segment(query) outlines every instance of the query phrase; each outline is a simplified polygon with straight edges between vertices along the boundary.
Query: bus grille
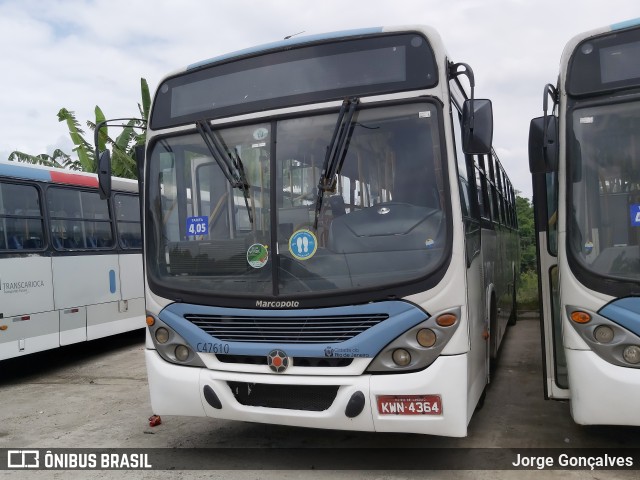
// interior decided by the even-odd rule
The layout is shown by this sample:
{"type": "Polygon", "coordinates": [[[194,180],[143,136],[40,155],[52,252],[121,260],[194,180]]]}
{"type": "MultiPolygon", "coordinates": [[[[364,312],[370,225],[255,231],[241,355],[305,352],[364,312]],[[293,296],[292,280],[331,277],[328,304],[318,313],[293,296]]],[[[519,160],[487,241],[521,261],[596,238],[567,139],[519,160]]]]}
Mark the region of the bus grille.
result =
{"type": "Polygon", "coordinates": [[[328,409],[335,399],[339,386],[314,386],[292,385],[261,384],[242,382],[230,382],[228,384],[236,400],[242,405],[293,410],[316,411],[323,411],[328,409]]]}
{"type": "MultiPolygon", "coordinates": [[[[335,358],[313,357],[293,357],[293,365],[297,367],[345,367],[351,365],[353,358],[335,358]]],[[[216,357],[220,362],[225,363],[257,365],[262,365],[267,366],[267,355],[262,355],[260,356],[217,354],[216,357]]]]}
{"type": "Polygon", "coordinates": [[[219,340],[230,342],[295,343],[333,343],[346,341],[387,319],[389,314],[380,314],[333,316],[270,317],[242,316],[206,315],[186,314],[184,318],[219,340]]]}

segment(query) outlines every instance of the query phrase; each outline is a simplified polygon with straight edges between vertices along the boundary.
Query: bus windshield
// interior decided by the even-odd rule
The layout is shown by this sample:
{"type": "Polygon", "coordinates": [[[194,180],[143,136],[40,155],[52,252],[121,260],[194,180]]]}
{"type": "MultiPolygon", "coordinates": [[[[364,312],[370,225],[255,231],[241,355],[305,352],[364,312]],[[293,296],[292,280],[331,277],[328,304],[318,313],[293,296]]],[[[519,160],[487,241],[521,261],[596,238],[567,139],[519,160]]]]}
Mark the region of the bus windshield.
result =
{"type": "Polygon", "coordinates": [[[572,186],[571,207],[568,224],[568,247],[583,266],[594,273],[624,280],[640,281],[640,109],[637,101],[576,109],[572,114],[573,133],[576,142],[569,150],[570,181],[572,186]]]}
{"type": "Polygon", "coordinates": [[[169,291],[181,291],[211,296],[211,292],[224,296],[268,296],[310,294],[391,286],[426,278],[447,261],[451,236],[447,222],[449,208],[439,110],[435,103],[424,101],[389,106],[359,107],[345,127],[344,155],[335,160],[336,173],[329,188],[318,189],[327,149],[338,126],[336,112],[212,129],[213,142],[226,151],[213,154],[205,136],[196,132],[163,138],[154,143],[150,156],[148,269],[151,281],[169,291]],[[225,169],[242,170],[245,182],[232,183],[225,169]]]}

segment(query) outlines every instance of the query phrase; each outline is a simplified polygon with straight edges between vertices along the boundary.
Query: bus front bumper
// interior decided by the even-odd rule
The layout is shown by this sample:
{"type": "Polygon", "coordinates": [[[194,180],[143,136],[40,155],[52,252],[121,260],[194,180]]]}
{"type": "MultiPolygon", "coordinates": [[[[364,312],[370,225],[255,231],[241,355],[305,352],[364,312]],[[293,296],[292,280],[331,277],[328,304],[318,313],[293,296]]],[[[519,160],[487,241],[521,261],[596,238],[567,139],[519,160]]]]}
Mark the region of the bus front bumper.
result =
{"type": "Polygon", "coordinates": [[[343,430],[416,433],[459,437],[466,436],[468,421],[467,394],[467,355],[441,356],[425,370],[413,373],[380,375],[335,376],[237,373],[182,366],[165,362],[153,348],[145,350],[152,409],[155,415],[206,416],[223,419],[306,427],[343,430]],[[291,392],[311,390],[322,392],[324,388],[336,390],[335,398],[321,411],[308,406],[296,410],[296,398],[284,399],[287,408],[274,408],[255,405],[264,402],[269,403],[270,399],[261,399],[249,406],[245,400],[256,388],[266,390],[269,397],[284,392],[291,397],[291,392]],[[441,397],[438,411],[425,413],[419,401],[412,407],[402,400],[436,397],[441,397]],[[380,406],[378,400],[386,402],[380,406]]]}
{"type": "Polygon", "coordinates": [[[604,360],[590,350],[576,350],[566,349],[569,384],[571,395],[571,413],[576,423],[583,425],[617,425],[640,426],[640,409],[637,402],[640,397],[640,369],[630,368],[614,365],[604,360]]]}

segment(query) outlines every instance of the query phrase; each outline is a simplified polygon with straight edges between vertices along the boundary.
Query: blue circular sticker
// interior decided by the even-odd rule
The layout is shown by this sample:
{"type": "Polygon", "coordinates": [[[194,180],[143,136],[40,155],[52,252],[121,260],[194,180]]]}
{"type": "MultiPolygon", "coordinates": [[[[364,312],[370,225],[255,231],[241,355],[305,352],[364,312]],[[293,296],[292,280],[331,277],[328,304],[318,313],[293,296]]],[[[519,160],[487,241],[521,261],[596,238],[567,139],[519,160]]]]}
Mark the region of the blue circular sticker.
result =
{"type": "Polygon", "coordinates": [[[313,232],[305,229],[296,231],[290,238],[289,243],[289,250],[293,257],[299,260],[306,260],[312,257],[316,253],[317,247],[317,239],[313,232]]]}

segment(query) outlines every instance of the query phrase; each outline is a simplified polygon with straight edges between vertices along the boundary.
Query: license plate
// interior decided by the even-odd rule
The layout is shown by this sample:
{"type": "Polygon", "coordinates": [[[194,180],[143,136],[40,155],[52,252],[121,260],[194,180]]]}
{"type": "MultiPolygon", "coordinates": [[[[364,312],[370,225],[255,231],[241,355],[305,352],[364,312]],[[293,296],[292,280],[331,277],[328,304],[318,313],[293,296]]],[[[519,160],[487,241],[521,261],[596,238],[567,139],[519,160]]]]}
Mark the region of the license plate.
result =
{"type": "Polygon", "coordinates": [[[377,397],[378,411],[381,415],[442,415],[442,401],[440,395],[410,395],[400,396],[386,395],[377,397]]]}

